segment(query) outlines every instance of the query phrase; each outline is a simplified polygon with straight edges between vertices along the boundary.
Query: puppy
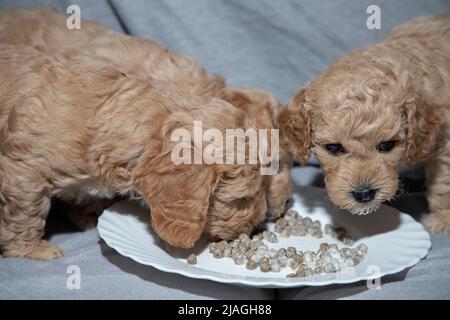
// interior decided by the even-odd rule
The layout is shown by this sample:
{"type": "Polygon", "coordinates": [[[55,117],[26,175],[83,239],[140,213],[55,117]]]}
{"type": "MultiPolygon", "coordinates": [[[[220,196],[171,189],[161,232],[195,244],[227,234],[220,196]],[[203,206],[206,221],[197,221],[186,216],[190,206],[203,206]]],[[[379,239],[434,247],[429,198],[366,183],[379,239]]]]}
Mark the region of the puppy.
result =
{"type": "MultiPolygon", "coordinates": [[[[169,51],[151,40],[124,35],[113,31],[89,21],[82,21],[81,30],[69,30],[66,26],[66,17],[51,9],[38,9],[29,11],[19,10],[0,12],[0,43],[28,45],[56,49],[62,51],[67,57],[75,53],[89,56],[93,58],[102,60],[113,65],[122,72],[143,79],[155,79],[159,81],[163,81],[180,92],[206,97],[215,97],[229,102],[246,113],[251,122],[251,128],[271,130],[277,127],[276,116],[280,108],[278,101],[269,93],[260,90],[226,86],[223,77],[208,74],[193,58],[169,51]]],[[[290,177],[290,170],[292,166],[292,158],[288,150],[280,147],[279,162],[279,170],[277,174],[264,177],[269,218],[277,218],[284,212],[287,200],[291,197],[293,189],[290,177]]]]}
{"type": "MultiPolygon", "coordinates": [[[[142,197],[151,208],[151,224],[159,236],[175,247],[191,248],[203,232],[211,238],[231,239],[242,233],[250,233],[266,216],[267,207],[264,180],[259,171],[259,165],[175,164],[170,157],[175,143],[171,139],[171,132],[182,127],[192,133],[194,121],[202,121],[204,130],[214,128],[227,135],[226,128],[249,128],[250,122],[245,113],[224,100],[179,93],[164,82],[138,79],[96,59],[74,55],[68,59],[60,54],[54,54],[24,46],[0,45],[0,246],[4,257],[20,257],[42,260],[57,258],[62,255],[61,249],[43,240],[44,228],[52,197],[82,205],[90,205],[93,199],[108,199],[114,196],[135,194],[142,197]]],[[[198,152],[198,145],[192,144],[192,153],[198,152]]]]}
{"type": "Polygon", "coordinates": [[[423,162],[427,173],[428,197],[431,213],[427,223],[428,229],[433,232],[450,232],[450,14],[436,17],[420,17],[393,30],[384,41],[345,55],[312,82],[298,92],[279,116],[282,143],[304,163],[308,160],[310,150],[316,154],[324,170],[326,185],[330,198],[338,207],[349,210],[355,214],[367,214],[376,210],[382,202],[390,200],[395,196],[399,186],[397,169],[403,160],[410,166],[423,162]]]}

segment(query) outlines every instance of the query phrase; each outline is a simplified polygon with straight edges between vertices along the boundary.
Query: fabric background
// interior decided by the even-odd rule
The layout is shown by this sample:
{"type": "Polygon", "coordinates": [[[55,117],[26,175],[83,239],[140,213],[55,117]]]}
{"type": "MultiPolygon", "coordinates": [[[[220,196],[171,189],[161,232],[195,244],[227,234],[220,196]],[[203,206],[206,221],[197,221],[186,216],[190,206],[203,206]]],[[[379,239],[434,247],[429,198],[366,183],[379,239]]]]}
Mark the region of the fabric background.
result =
{"type": "MultiPolygon", "coordinates": [[[[94,1],[82,0],[61,1],[41,0],[1,0],[0,9],[21,8],[53,7],[64,13],[68,5],[75,4],[80,6],[83,19],[89,19],[121,32],[154,39],[171,49],[195,57],[209,72],[223,74],[230,84],[262,88],[275,94],[280,101],[286,103],[296,90],[307,83],[344,53],[379,40],[394,26],[420,15],[434,15],[450,10],[450,0],[397,0],[393,1],[343,0],[338,1],[324,0],[196,0],[192,1],[178,0],[98,0],[94,1]],[[370,30],[366,28],[367,8],[371,3],[381,7],[382,30],[370,30]]],[[[50,218],[47,236],[65,250],[65,257],[52,262],[36,262],[17,259],[0,259],[0,299],[14,298],[103,299],[110,298],[163,299],[369,299],[450,298],[450,236],[432,236],[432,249],[427,258],[414,267],[399,274],[383,278],[381,290],[371,291],[362,283],[345,285],[278,290],[244,288],[191,279],[159,271],[136,263],[119,255],[100,240],[96,231],[78,233],[66,224],[55,208],[50,218]],[[82,290],[66,289],[67,267],[73,264],[79,265],[82,273],[82,290]]],[[[427,208],[422,175],[418,172],[407,172],[404,177],[410,192],[396,202],[395,206],[421,220],[426,216],[427,208]]],[[[316,166],[294,169],[293,178],[300,184],[321,186],[321,171],[316,166]]]]}

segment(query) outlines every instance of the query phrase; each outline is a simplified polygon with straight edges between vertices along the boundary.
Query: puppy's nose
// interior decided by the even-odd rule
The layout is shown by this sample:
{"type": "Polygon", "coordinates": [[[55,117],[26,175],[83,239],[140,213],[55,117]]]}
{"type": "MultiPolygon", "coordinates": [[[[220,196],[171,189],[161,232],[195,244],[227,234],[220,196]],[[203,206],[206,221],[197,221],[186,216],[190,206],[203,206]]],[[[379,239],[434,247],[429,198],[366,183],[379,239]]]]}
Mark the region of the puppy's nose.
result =
{"type": "Polygon", "coordinates": [[[378,190],[374,188],[362,188],[351,192],[355,200],[361,203],[369,202],[373,200],[378,190]]]}

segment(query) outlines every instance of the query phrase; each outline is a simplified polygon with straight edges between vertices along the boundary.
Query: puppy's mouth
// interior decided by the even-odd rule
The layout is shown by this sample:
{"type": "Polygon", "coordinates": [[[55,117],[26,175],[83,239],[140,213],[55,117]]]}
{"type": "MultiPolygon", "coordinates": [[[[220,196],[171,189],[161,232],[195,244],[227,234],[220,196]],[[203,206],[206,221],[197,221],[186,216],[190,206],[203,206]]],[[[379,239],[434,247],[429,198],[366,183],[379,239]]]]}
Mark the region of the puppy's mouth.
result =
{"type": "Polygon", "coordinates": [[[372,213],[376,211],[379,207],[379,204],[378,206],[372,207],[361,208],[355,207],[347,208],[347,210],[351,212],[354,215],[367,215],[372,213]]]}

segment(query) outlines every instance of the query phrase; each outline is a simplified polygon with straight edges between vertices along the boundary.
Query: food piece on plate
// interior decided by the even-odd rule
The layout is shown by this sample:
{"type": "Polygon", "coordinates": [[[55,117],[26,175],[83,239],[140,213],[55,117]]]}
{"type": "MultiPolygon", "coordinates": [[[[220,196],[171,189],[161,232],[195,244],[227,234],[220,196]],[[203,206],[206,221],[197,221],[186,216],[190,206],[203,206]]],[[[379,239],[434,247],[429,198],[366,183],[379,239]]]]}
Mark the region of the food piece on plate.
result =
{"type": "Polygon", "coordinates": [[[194,254],[190,254],[187,259],[187,263],[191,265],[193,265],[197,264],[197,256],[194,254]]]}

